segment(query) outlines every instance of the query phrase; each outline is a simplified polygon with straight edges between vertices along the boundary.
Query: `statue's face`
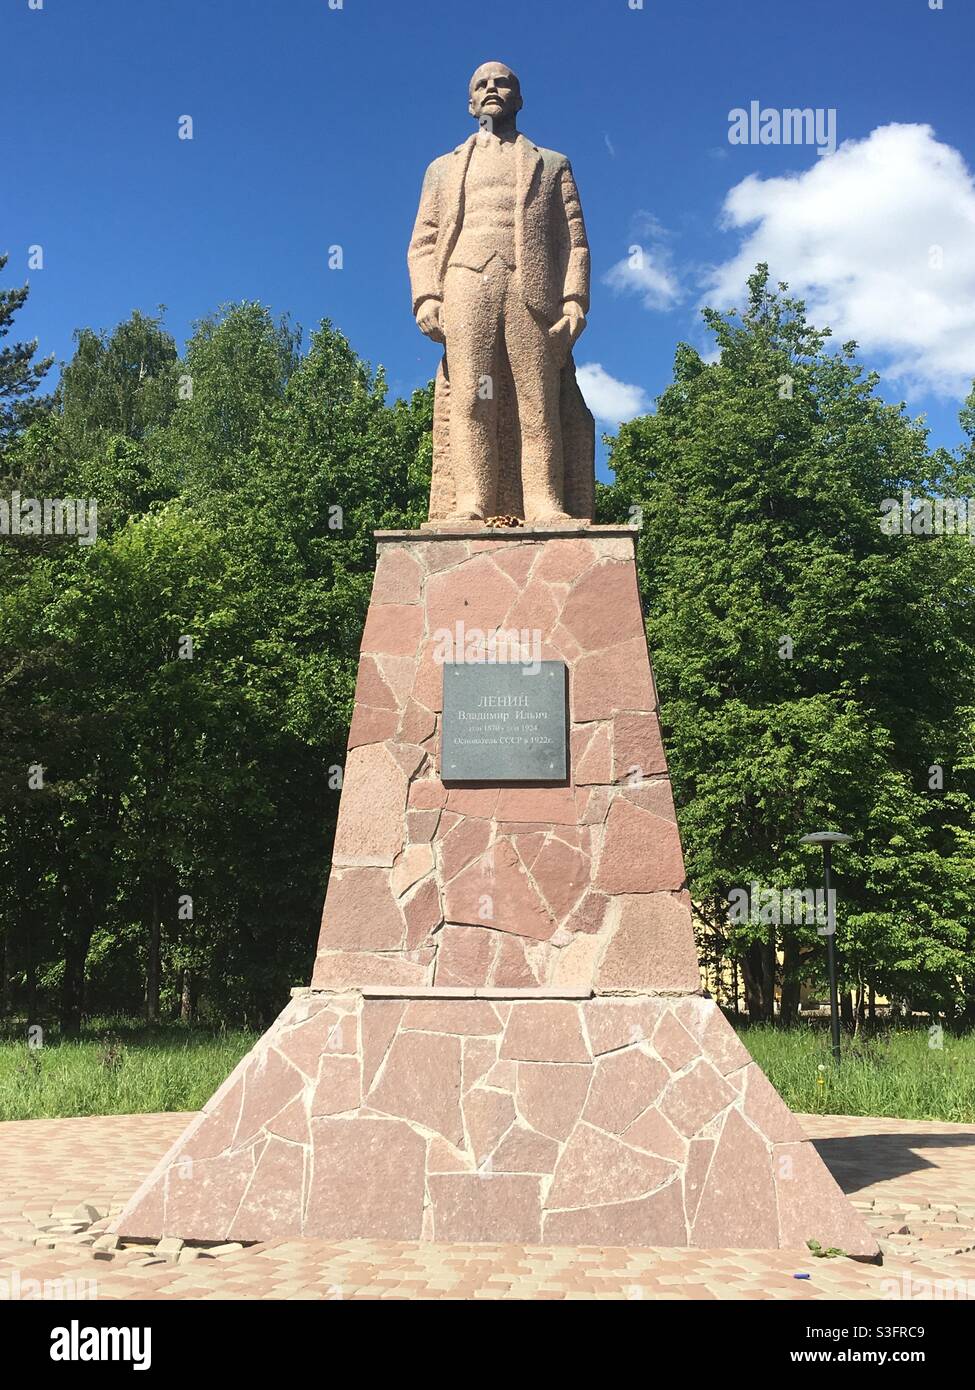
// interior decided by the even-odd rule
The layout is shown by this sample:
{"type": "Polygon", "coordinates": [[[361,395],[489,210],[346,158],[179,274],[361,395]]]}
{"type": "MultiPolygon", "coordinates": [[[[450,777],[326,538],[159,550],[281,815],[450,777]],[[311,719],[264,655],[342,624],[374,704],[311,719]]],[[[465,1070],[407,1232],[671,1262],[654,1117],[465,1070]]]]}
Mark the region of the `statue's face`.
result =
{"type": "Polygon", "coordinates": [[[482,124],[492,126],[512,120],[523,105],[518,79],[505,64],[489,63],[478,68],[471,80],[469,111],[482,124]]]}

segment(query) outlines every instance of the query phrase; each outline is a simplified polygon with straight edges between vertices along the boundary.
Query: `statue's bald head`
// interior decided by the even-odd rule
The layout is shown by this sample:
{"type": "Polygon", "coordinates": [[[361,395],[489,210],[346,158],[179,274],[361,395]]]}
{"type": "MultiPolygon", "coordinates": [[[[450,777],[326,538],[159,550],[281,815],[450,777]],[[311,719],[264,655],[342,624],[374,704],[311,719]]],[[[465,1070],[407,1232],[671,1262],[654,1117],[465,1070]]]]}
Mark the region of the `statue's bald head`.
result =
{"type": "Polygon", "coordinates": [[[517,76],[506,64],[499,62],[488,62],[479,66],[471,78],[469,86],[469,108],[471,115],[481,123],[496,130],[499,126],[513,125],[516,115],[523,105],[520,83],[517,76]]]}

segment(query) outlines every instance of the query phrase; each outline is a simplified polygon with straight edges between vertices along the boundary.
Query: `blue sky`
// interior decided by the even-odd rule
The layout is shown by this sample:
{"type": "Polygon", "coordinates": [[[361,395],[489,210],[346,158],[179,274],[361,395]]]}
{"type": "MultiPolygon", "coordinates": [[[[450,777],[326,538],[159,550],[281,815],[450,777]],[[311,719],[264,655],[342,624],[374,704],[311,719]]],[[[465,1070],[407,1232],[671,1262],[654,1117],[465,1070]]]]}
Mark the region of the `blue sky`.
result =
{"type": "Polygon", "coordinates": [[[31,279],[31,297],[16,327],[63,360],[76,327],[110,328],[133,310],[167,305],[166,324],[181,343],[195,320],[228,300],[259,299],[309,329],[328,316],[368,361],[385,365],[393,394],[406,394],[433,375],[437,354],[411,320],[405,253],[425,165],[469,134],[466,83],[479,62],[500,58],[519,72],[526,100],[520,126],[538,142],[569,154],[580,187],[594,259],[591,325],[575,351],[603,432],[666,386],[678,340],[709,348],[698,314],[702,297],[730,305],[750,264],[768,254],[774,274],[797,285],[839,338],[858,337],[862,358],[882,372],[881,394],[927,416],[934,443],[957,444],[959,400],[975,372],[975,141],[971,92],[975,21],[973,0],[827,0],[652,0],[533,0],[488,4],[454,0],[245,0],[45,0],[1,1],[6,205],[0,209],[0,248],[11,252],[3,283],[31,279]],[[824,159],[809,145],[729,144],[729,112],[755,101],[765,108],[834,109],[840,149],[824,159]],[[44,269],[27,272],[31,245],[43,246],[44,269]],[[328,269],[329,246],[343,247],[343,269],[328,269]],[[183,115],[193,117],[193,140],[177,138],[183,115]]]}

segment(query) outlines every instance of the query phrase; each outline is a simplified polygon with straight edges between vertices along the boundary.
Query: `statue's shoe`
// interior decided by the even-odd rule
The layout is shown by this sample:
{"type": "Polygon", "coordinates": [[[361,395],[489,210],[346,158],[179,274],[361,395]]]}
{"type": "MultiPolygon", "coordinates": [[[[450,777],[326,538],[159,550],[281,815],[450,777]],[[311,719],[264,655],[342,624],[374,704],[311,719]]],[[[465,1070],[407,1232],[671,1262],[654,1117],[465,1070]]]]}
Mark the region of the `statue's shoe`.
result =
{"type": "Polygon", "coordinates": [[[456,499],[456,508],[448,514],[447,520],[455,522],[484,521],[488,514],[488,508],[479,502],[475,497],[468,496],[456,499]]]}

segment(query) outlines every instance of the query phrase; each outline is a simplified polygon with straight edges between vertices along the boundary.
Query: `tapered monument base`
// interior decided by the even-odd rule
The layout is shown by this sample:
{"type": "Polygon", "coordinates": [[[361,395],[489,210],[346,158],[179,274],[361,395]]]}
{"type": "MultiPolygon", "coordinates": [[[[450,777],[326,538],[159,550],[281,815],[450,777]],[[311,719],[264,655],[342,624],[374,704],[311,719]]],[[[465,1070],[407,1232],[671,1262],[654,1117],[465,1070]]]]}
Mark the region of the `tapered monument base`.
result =
{"type": "MultiPolygon", "coordinates": [[[[291,1236],[803,1249],[809,1239],[873,1260],[877,1244],[715,1004],[701,993],[692,917],[637,584],[633,530],[579,525],[567,531],[521,528],[380,533],[378,569],[365,629],[330,878],[311,989],[296,996],[131,1201],[115,1225],[122,1235],[213,1241],[291,1236]],[[444,669],[477,662],[482,709],[518,704],[536,712],[505,724],[479,781],[463,782],[444,758],[444,669]],[[552,745],[564,733],[565,775],[518,783],[510,760],[552,745]],[[538,681],[562,673],[567,701],[542,700],[538,681]],[[525,683],[517,701],[496,692],[514,675],[525,683]]],[[[467,745],[492,741],[482,713],[467,745]]]]}
{"type": "Polygon", "coordinates": [[[810,1239],[860,1258],[876,1259],[878,1246],[795,1121],[712,1001],[696,996],[569,999],[502,997],[494,990],[461,998],[421,992],[405,997],[307,992],[294,999],[136,1194],[115,1226],[122,1236],[244,1241],[296,1236],[568,1245],[611,1244],[707,1248],[804,1248],[810,1239]]]}

